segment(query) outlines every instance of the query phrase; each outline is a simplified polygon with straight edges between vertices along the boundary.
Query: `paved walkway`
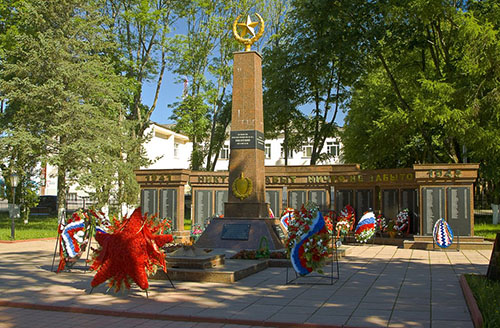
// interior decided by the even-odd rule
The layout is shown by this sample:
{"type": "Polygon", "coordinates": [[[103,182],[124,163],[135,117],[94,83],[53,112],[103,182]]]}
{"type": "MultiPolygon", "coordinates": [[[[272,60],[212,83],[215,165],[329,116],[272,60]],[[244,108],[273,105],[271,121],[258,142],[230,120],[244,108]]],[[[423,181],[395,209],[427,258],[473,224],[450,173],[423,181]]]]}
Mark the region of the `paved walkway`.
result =
{"type": "Polygon", "coordinates": [[[351,246],[347,257],[340,261],[340,278],[334,285],[285,285],[286,268],[270,268],[232,284],[183,282],[175,282],[176,289],[169,288],[167,281],[152,281],[148,299],[144,292],[137,288],[125,293],[106,292],[106,286],[98,287],[89,295],[92,273],[75,272],[55,274],[50,269],[55,240],[6,244],[0,243],[0,327],[64,327],[76,325],[83,327],[248,327],[254,326],[313,327],[342,326],[359,327],[474,327],[458,281],[460,275],[466,273],[485,274],[491,251],[430,251],[401,249],[394,246],[351,246]]]}

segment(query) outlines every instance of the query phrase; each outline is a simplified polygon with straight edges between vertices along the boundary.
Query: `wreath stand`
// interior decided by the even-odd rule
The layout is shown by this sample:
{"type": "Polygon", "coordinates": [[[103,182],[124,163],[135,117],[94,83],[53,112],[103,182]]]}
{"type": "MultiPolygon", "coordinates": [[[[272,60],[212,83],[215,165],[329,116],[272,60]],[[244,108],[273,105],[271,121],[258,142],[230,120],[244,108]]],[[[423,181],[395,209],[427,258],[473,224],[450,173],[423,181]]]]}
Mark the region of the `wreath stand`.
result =
{"type": "MultiPolygon", "coordinates": [[[[92,237],[95,230],[94,224],[92,224],[92,219],[91,221],[90,219],[90,223],[88,231],[89,231],[89,235],[86,252],[85,265],[83,270],[86,272],[88,271],[88,261],[90,253],[91,245],[92,241],[92,237]]],[[[60,240],[62,237],[59,228],[60,222],[58,225],[58,237],[57,235],[55,246],[51,268],[50,272],[54,272],[54,267],[56,256],[58,252],[58,249],[60,252],[60,240]]],[[[73,266],[76,264],[77,261],[81,259],[81,257],[77,259],[74,262],[68,269],[69,272],[73,266]]],[[[67,261],[66,264],[68,263],[67,261]]]]}
{"type": "MultiPolygon", "coordinates": [[[[286,285],[292,285],[290,284],[301,285],[332,285],[340,279],[340,275],[338,259],[337,242],[336,236],[332,233],[331,237],[332,247],[331,260],[329,266],[329,273],[321,274],[314,272],[304,276],[299,275],[296,271],[292,269],[292,273],[289,275],[289,266],[287,266],[286,273],[286,285]],[[337,273],[334,276],[334,270],[337,273]],[[335,263],[335,269],[334,266],[334,261],[335,263]]],[[[329,265],[327,264],[325,268],[329,265]]]]}

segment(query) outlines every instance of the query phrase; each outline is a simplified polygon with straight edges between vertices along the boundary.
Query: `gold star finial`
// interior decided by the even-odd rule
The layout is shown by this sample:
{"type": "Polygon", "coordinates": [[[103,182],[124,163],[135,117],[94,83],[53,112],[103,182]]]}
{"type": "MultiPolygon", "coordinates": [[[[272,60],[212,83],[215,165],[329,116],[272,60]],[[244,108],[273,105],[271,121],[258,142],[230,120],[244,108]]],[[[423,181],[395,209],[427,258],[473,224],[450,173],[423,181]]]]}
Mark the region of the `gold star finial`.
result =
{"type": "Polygon", "coordinates": [[[243,36],[244,38],[247,34],[251,34],[253,36],[255,36],[255,29],[254,29],[258,24],[258,22],[252,22],[250,16],[248,15],[245,23],[238,23],[237,25],[240,30],[242,38],[243,36]]]}
{"type": "Polygon", "coordinates": [[[240,14],[236,19],[233,24],[233,32],[234,36],[238,42],[245,44],[245,51],[250,51],[251,45],[259,39],[263,35],[264,31],[264,21],[260,15],[256,13],[256,15],[259,21],[257,22],[253,22],[248,14],[246,23],[240,23],[238,22],[242,15],[240,14]],[[259,30],[257,34],[255,34],[255,28],[259,24],[259,30]],[[253,36],[249,39],[243,38],[248,34],[250,34],[253,36]],[[239,29],[242,34],[241,37],[238,33],[237,29],[239,29]]]}

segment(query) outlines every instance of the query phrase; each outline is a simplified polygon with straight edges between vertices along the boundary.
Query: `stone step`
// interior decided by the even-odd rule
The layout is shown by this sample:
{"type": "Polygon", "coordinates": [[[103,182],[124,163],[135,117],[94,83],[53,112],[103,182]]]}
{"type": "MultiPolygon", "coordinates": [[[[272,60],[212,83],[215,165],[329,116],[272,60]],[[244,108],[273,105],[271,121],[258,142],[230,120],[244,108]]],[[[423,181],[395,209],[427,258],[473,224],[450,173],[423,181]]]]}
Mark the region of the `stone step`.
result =
{"type": "Polygon", "coordinates": [[[225,259],[225,264],[213,268],[203,269],[179,268],[168,268],[168,277],[162,270],[158,270],[157,273],[150,279],[163,280],[168,280],[169,277],[171,280],[184,281],[208,282],[233,283],[248,276],[268,268],[267,260],[229,260],[225,259]]]}
{"type": "MultiPolygon", "coordinates": [[[[458,246],[459,250],[491,250],[493,247],[493,243],[488,241],[476,242],[464,241],[463,242],[461,238],[459,243],[456,238],[453,242],[447,249],[452,249],[456,250],[458,246]]],[[[435,245],[433,241],[421,240],[405,240],[403,247],[406,249],[419,249],[430,250],[434,249],[439,250],[439,246],[435,245]]]]}
{"type": "MultiPolygon", "coordinates": [[[[459,238],[461,243],[464,242],[475,242],[480,243],[484,242],[484,237],[480,236],[455,236],[454,239],[454,243],[458,237],[459,238]]],[[[427,241],[432,242],[433,240],[433,236],[421,236],[415,235],[414,237],[413,235],[413,240],[418,242],[422,241],[427,241]]]]}

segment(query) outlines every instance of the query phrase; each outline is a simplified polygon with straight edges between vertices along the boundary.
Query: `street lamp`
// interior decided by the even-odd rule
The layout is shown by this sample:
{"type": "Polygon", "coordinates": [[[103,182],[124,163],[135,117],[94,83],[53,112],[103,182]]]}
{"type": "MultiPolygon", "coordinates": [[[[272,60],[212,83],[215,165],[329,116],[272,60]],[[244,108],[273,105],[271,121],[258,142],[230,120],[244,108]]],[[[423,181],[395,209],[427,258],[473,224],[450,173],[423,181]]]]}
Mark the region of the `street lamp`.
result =
{"type": "Polygon", "coordinates": [[[15,195],[17,184],[18,186],[19,179],[18,175],[16,173],[12,173],[10,176],[10,179],[11,185],[13,189],[13,208],[11,222],[11,237],[13,241],[15,238],[15,218],[16,214],[15,207],[15,195]]]}

